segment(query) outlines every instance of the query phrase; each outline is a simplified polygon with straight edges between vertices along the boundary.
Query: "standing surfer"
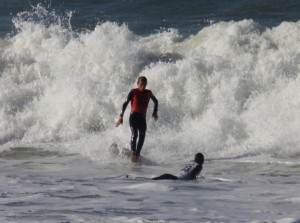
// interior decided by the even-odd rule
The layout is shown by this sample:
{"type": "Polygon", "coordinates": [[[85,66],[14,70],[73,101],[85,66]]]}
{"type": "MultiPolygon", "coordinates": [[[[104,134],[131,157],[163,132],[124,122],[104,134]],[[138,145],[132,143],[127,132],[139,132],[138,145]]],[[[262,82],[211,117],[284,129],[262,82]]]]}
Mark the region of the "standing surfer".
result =
{"type": "Polygon", "coordinates": [[[129,119],[129,122],[132,134],[131,137],[131,152],[132,150],[131,158],[132,162],[137,162],[137,160],[140,155],[141,150],[144,143],[147,126],[146,121],[146,115],[148,104],[151,98],[154,103],[154,110],[152,116],[156,121],[158,118],[157,114],[158,106],[158,101],[153,94],[151,90],[146,89],[147,83],[147,78],[143,76],[138,78],[137,85],[138,87],[130,91],[122,107],[122,110],[117,122],[116,123],[116,127],[123,123],[123,116],[127,106],[130,101],[131,103],[131,111],[129,119]],[[137,137],[138,139],[138,143],[136,146],[137,137]]]}

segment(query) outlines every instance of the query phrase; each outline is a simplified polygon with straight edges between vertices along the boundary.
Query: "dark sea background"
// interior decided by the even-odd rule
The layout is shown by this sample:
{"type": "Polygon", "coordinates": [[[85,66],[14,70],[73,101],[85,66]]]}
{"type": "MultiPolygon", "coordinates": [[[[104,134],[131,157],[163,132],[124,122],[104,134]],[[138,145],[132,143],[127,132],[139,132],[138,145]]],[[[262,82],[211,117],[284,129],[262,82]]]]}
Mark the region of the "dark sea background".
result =
{"type": "Polygon", "coordinates": [[[72,27],[76,30],[90,30],[94,28],[96,24],[107,21],[112,21],[120,24],[124,23],[127,24],[130,30],[139,35],[148,35],[162,29],[174,28],[179,30],[180,33],[185,36],[195,34],[205,26],[222,21],[239,21],[245,19],[251,19],[263,26],[268,27],[273,27],[279,25],[282,21],[297,22],[299,18],[300,2],[291,0],[283,2],[279,0],[273,1],[269,0],[263,1],[256,0],[250,1],[243,0],[239,1],[200,1],[175,1],[177,0],[155,1],[136,0],[128,1],[124,0],[106,1],[97,1],[93,0],[79,1],[74,0],[64,1],[55,0],[49,1],[45,1],[33,0],[29,1],[13,0],[1,0],[0,16],[1,22],[0,29],[2,38],[13,29],[12,18],[18,13],[30,9],[40,3],[54,10],[64,13],[72,10],[73,16],[71,21],[72,27]]]}

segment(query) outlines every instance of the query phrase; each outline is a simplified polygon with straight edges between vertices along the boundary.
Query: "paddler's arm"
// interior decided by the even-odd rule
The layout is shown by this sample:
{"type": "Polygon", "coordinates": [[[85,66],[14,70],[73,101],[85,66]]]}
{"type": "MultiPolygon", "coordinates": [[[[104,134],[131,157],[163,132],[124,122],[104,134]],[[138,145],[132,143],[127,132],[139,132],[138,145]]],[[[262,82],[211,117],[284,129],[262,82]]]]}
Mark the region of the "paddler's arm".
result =
{"type": "Polygon", "coordinates": [[[202,169],[202,165],[198,165],[192,170],[191,175],[191,179],[193,180],[197,178],[197,174],[198,176],[199,174],[200,173],[202,169]]]}
{"type": "Polygon", "coordinates": [[[123,124],[123,116],[127,107],[128,103],[132,100],[133,96],[133,92],[131,91],[130,91],[127,97],[127,98],[123,104],[121,113],[116,123],[116,127],[117,127],[121,124],[123,124]]]}
{"type": "Polygon", "coordinates": [[[156,97],[152,94],[151,93],[151,98],[154,103],[154,110],[152,116],[154,119],[155,120],[159,119],[158,118],[157,112],[158,110],[158,101],[156,97]]]}

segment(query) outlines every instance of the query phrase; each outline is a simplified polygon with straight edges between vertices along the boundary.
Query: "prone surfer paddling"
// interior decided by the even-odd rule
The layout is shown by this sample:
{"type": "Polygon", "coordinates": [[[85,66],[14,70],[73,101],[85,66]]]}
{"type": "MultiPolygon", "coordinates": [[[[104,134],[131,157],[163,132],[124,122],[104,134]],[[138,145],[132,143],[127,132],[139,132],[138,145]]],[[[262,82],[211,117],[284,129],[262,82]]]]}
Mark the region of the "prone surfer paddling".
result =
{"type": "Polygon", "coordinates": [[[128,95],[122,107],[122,110],[117,122],[116,123],[116,127],[123,123],[123,116],[127,106],[130,101],[131,103],[131,111],[129,119],[129,122],[132,134],[131,137],[131,153],[132,151],[131,158],[132,162],[137,162],[137,160],[140,155],[141,150],[144,143],[147,126],[146,121],[146,115],[148,104],[151,98],[154,103],[154,110],[152,116],[156,121],[158,118],[157,114],[158,106],[158,101],[153,94],[151,90],[146,89],[147,83],[147,77],[142,76],[137,79],[137,88],[131,90],[128,95]],[[138,143],[136,146],[137,137],[138,139],[138,143]]]}
{"type": "Polygon", "coordinates": [[[155,177],[151,179],[153,180],[192,180],[196,179],[197,175],[201,172],[203,163],[204,163],[204,157],[202,153],[197,153],[193,161],[185,166],[176,176],[171,174],[164,174],[158,177],[155,177]]]}

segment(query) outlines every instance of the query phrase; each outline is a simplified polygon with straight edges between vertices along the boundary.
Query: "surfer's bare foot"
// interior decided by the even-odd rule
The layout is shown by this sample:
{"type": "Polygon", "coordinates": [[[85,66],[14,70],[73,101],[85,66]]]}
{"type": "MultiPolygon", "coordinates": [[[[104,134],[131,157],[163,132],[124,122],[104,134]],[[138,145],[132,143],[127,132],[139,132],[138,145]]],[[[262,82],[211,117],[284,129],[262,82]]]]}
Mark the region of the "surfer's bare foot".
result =
{"type": "Polygon", "coordinates": [[[133,163],[137,163],[138,157],[135,153],[132,153],[131,156],[131,160],[133,163]]]}

